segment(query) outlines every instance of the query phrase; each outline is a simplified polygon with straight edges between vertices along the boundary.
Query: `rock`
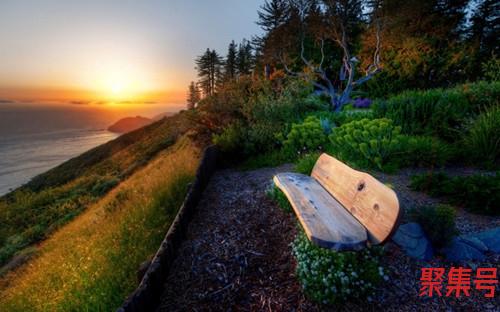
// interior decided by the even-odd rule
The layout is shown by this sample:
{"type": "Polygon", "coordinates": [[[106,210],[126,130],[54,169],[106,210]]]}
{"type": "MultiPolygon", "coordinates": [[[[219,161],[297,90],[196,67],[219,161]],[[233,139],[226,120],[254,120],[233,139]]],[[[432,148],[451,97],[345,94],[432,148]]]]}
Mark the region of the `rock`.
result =
{"type": "Polygon", "coordinates": [[[460,238],[464,243],[466,243],[482,252],[484,252],[488,251],[488,247],[480,240],[476,237],[472,236],[467,236],[461,235],[460,238]]]}
{"type": "Polygon", "coordinates": [[[497,227],[492,229],[477,233],[471,236],[478,239],[485,244],[489,251],[491,251],[495,253],[500,253],[500,227],[497,227]]]}
{"type": "Polygon", "coordinates": [[[411,257],[421,260],[430,260],[433,256],[434,252],[430,242],[425,235],[421,226],[417,223],[408,223],[400,226],[395,234],[392,239],[398,245],[411,257]]]}
{"type": "Polygon", "coordinates": [[[464,239],[461,237],[455,237],[452,241],[449,246],[442,249],[443,253],[446,257],[447,260],[452,261],[477,260],[484,260],[485,256],[482,251],[474,247],[474,245],[470,244],[470,240],[464,239]]]}

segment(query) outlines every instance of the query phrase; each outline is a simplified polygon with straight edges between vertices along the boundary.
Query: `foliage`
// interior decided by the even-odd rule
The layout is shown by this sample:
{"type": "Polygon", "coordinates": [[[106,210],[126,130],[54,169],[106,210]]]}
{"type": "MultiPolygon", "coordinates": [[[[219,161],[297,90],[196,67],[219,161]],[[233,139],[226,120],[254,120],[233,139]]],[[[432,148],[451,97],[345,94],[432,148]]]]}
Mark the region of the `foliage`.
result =
{"type": "Polygon", "coordinates": [[[286,212],[291,212],[293,211],[292,207],[285,194],[278,187],[273,184],[271,188],[267,190],[266,194],[269,198],[277,203],[279,207],[285,211],[286,212]]]}
{"type": "Polygon", "coordinates": [[[495,56],[490,59],[482,64],[482,68],[484,79],[488,81],[500,81],[500,58],[499,58],[495,56]]]}
{"type": "Polygon", "coordinates": [[[465,156],[471,160],[488,166],[492,166],[496,164],[500,164],[500,106],[486,110],[484,113],[480,114],[476,120],[470,125],[464,138],[465,156]]]}
{"type": "Polygon", "coordinates": [[[201,90],[205,96],[209,96],[214,94],[218,85],[222,79],[222,69],[223,61],[221,57],[216,50],[211,50],[207,48],[207,50],[195,60],[197,72],[199,79],[198,84],[201,90]]]}
{"type": "Polygon", "coordinates": [[[291,129],[283,143],[284,149],[299,153],[317,150],[323,146],[327,143],[328,139],[321,124],[320,119],[314,116],[309,116],[301,123],[296,123],[292,124],[291,129]]]}
{"type": "Polygon", "coordinates": [[[500,172],[493,175],[478,175],[450,177],[440,172],[438,173],[432,173],[417,175],[413,176],[411,180],[411,188],[418,191],[423,191],[428,193],[433,196],[438,196],[443,197],[452,204],[460,205],[472,212],[490,215],[500,215],[498,203],[500,199],[500,172]]]}
{"type": "Polygon", "coordinates": [[[400,132],[400,127],[394,126],[390,119],[382,118],[372,120],[364,119],[357,121],[353,121],[335,129],[329,137],[333,146],[333,150],[344,160],[351,160],[360,164],[365,164],[369,167],[375,167],[381,169],[387,164],[390,157],[397,149],[402,139],[400,132]]]}
{"type": "Polygon", "coordinates": [[[336,252],[332,250],[322,248],[312,244],[307,238],[305,234],[301,231],[295,240],[292,245],[293,253],[297,261],[297,276],[302,285],[305,293],[308,297],[317,302],[323,304],[336,304],[351,300],[355,300],[359,299],[363,300],[373,298],[375,287],[380,283],[383,278],[388,279],[379,263],[381,253],[381,249],[374,247],[355,252],[336,252]]]}
{"type": "Polygon", "coordinates": [[[452,239],[458,232],[455,226],[455,221],[456,213],[453,207],[446,205],[439,205],[435,206],[425,206],[414,209],[410,211],[410,218],[421,225],[427,235],[435,247],[440,248],[444,247],[450,243],[452,239]]]}
{"type": "Polygon", "coordinates": [[[466,100],[464,96],[456,91],[450,90],[435,89],[426,91],[408,91],[384,101],[378,101],[375,105],[375,115],[379,117],[391,118],[397,124],[401,126],[404,133],[415,135],[431,135],[450,140],[457,137],[457,134],[461,129],[469,115],[469,108],[466,100]]]}
{"type": "Polygon", "coordinates": [[[191,82],[188,89],[187,102],[187,109],[194,109],[196,105],[200,100],[200,91],[197,84],[195,82],[191,81],[191,82]]]}
{"type": "Polygon", "coordinates": [[[240,148],[242,144],[246,137],[244,131],[246,130],[241,122],[236,122],[223,129],[222,133],[218,134],[214,134],[212,138],[213,142],[220,147],[222,151],[227,152],[233,152],[240,148]]]}
{"type": "Polygon", "coordinates": [[[72,222],[55,233],[37,248],[36,256],[31,259],[29,264],[19,267],[0,278],[0,304],[2,311],[105,311],[116,310],[137,286],[136,272],[140,264],[155,253],[184,198],[189,184],[194,176],[200,152],[189,140],[181,139],[176,145],[159,154],[147,165],[136,172],[84,212],[72,222]]]}
{"type": "Polygon", "coordinates": [[[439,137],[449,141],[454,141],[458,139],[468,120],[485,108],[498,105],[500,94],[500,82],[494,82],[490,83],[482,82],[472,84],[468,84],[445,90],[441,89],[435,89],[424,91],[407,91],[386,100],[379,100],[374,103],[374,113],[376,117],[384,117],[393,119],[396,124],[402,126],[403,133],[415,135],[430,135],[439,137]]]}
{"type": "Polygon", "coordinates": [[[314,166],[320,155],[320,153],[309,153],[311,154],[306,154],[299,158],[295,165],[294,170],[295,171],[306,175],[310,175],[312,171],[314,166]]]}
{"type": "Polygon", "coordinates": [[[455,156],[456,153],[454,148],[445,142],[437,138],[428,136],[402,136],[401,139],[397,154],[396,153],[392,161],[397,162],[399,166],[410,167],[414,167],[421,166],[425,167],[442,166],[455,156]]]}

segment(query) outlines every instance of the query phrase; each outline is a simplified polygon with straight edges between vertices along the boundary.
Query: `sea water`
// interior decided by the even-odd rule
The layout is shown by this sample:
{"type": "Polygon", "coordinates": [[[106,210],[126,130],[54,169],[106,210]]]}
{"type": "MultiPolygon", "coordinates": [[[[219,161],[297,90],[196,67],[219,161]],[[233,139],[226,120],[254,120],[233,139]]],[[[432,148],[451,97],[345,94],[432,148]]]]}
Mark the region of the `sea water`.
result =
{"type": "Polygon", "coordinates": [[[118,135],[105,130],[73,129],[67,129],[65,130],[53,131],[41,133],[31,133],[12,135],[0,135],[0,196],[26,183],[32,178],[92,148],[116,138],[118,135]]]}

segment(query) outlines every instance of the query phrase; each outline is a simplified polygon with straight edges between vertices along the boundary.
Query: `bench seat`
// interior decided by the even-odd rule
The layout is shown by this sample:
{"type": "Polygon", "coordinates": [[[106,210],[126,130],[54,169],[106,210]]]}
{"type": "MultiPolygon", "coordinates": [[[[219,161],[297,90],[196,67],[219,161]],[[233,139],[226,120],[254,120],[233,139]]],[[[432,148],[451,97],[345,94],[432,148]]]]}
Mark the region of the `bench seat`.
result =
{"type": "Polygon", "coordinates": [[[323,153],[318,159],[310,176],[294,173],[281,173],[275,176],[273,180],[276,186],[282,190],[291,204],[306,234],[311,241],[319,246],[341,251],[346,250],[358,250],[368,245],[382,244],[390,238],[397,228],[401,216],[398,198],[394,191],[367,173],[355,170],[333,157],[323,153]]]}
{"type": "Polygon", "coordinates": [[[367,233],[365,228],[333,197],[312,177],[301,174],[293,173],[282,173],[274,176],[274,182],[286,195],[299,219],[303,223],[303,227],[312,242],[322,247],[338,250],[360,250],[366,245],[367,237],[367,233]]]}

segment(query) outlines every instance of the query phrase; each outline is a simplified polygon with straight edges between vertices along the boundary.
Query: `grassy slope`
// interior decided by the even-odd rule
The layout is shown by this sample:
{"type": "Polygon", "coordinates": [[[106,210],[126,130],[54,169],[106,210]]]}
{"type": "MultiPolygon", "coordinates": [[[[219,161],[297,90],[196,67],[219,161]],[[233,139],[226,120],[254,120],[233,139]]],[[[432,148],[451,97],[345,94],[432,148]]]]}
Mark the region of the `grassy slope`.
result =
{"type": "Polygon", "coordinates": [[[110,142],[97,147],[79,156],[74,158],[47,172],[38,176],[25,186],[7,195],[0,199],[0,266],[4,264],[13,256],[32,244],[41,241],[58,228],[78,215],[131,174],[146,164],[160,151],[171,145],[192,126],[188,113],[184,112],[175,116],[164,119],[141,129],[124,135],[110,142]]]}
{"type": "Polygon", "coordinates": [[[157,249],[187,190],[187,185],[194,175],[199,160],[200,150],[188,139],[184,137],[167,150],[160,153],[148,164],[127,179],[70,223],[58,230],[39,247],[38,256],[23,266],[0,279],[0,306],[7,311],[29,311],[110,310],[115,309],[136,286],[136,272],[138,265],[157,249]]]}

